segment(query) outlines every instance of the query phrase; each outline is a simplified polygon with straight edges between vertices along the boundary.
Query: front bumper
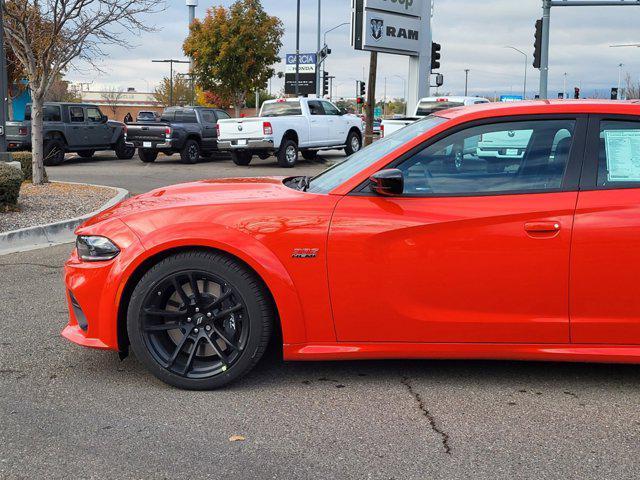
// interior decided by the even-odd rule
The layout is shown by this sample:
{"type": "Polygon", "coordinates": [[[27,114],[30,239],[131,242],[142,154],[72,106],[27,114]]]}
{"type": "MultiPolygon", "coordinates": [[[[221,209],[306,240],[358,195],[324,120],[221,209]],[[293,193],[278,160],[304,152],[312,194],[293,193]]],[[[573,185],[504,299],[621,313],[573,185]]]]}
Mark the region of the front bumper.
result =
{"type": "Polygon", "coordinates": [[[221,150],[274,150],[274,142],[272,138],[264,138],[262,139],[245,139],[223,140],[218,140],[218,149],[221,150]]]}
{"type": "Polygon", "coordinates": [[[90,348],[120,351],[118,328],[118,317],[120,300],[127,280],[130,274],[129,269],[145,250],[133,232],[120,219],[109,219],[99,224],[79,229],[77,233],[88,235],[102,235],[111,239],[122,250],[118,256],[109,261],[91,262],[82,261],[74,249],[64,268],[64,280],[69,316],[68,325],[62,330],[62,336],[79,345],[90,348]]]}

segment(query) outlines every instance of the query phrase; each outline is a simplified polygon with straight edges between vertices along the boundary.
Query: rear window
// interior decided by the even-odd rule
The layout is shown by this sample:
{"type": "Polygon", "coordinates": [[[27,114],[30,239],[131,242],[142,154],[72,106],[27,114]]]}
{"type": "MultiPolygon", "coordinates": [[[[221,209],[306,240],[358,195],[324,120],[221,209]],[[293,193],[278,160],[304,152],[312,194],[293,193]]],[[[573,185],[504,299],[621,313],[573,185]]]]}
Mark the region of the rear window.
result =
{"type": "Polygon", "coordinates": [[[302,115],[301,105],[299,101],[295,101],[293,102],[281,102],[267,103],[263,104],[261,115],[263,117],[272,117],[292,115],[302,115]]]}
{"type": "Polygon", "coordinates": [[[451,108],[464,106],[464,102],[438,101],[424,101],[419,103],[417,110],[417,116],[427,116],[434,113],[451,108]]]}
{"type": "MultiPolygon", "coordinates": [[[[61,115],[61,111],[59,106],[53,106],[44,106],[44,110],[43,119],[45,121],[62,121],[61,115]]],[[[31,121],[31,105],[27,105],[25,111],[25,121],[31,121]]]]}

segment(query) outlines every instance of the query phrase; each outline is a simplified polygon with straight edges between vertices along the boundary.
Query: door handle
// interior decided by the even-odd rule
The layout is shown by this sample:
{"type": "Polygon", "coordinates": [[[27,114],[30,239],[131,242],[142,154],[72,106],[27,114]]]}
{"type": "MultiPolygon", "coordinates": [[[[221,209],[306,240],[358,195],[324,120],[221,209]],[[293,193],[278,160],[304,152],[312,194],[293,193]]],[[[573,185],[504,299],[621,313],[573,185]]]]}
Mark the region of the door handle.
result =
{"type": "Polygon", "coordinates": [[[561,227],[560,222],[527,222],[524,226],[526,232],[536,234],[552,233],[556,233],[560,231],[561,227]]]}

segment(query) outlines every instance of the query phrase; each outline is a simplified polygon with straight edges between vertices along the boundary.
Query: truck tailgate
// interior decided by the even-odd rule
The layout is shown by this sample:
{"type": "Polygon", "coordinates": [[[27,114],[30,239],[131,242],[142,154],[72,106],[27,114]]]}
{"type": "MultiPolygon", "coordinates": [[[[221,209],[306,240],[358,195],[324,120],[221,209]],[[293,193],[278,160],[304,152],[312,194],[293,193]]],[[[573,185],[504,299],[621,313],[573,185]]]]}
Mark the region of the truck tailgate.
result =
{"type": "Polygon", "coordinates": [[[218,140],[230,140],[241,139],[262,138],[264,137],[263,124],[266,120],[262,118],[252,117],[254,118],[234,119],[227,119],[218,121],[219,131],[218,140]]]}
{"type": "Polygon", "coordinates": [[[166,132],[168,125],[160,124],[130,124],[126,126],[126,135],[127,141],[164,141],[166,137],[166,132]]]}

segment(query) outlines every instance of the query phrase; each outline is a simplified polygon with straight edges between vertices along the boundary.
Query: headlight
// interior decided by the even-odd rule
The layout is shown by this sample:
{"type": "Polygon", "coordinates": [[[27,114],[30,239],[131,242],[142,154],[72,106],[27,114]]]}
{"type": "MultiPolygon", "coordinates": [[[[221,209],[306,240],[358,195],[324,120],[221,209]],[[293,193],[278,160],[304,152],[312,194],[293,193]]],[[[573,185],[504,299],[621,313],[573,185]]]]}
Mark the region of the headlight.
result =
{"type": "Polygon", "coordinates": [[[80,258],[85,261],[103,261],[110,260],[116,257],[120,252],[119,248],[106,237],[96,236],[78,236],[76,242],[77,253],[80,258]]]}

